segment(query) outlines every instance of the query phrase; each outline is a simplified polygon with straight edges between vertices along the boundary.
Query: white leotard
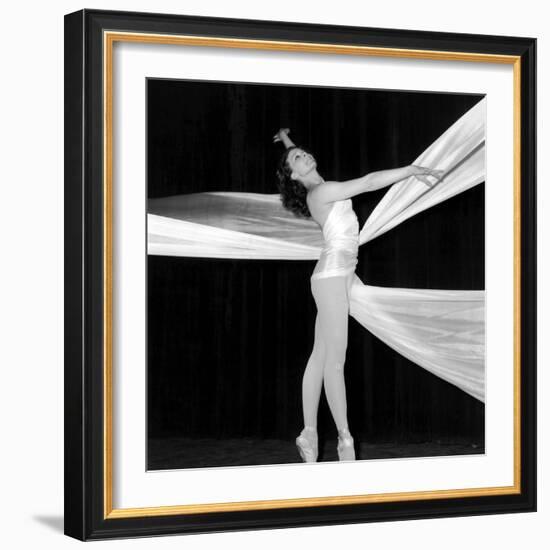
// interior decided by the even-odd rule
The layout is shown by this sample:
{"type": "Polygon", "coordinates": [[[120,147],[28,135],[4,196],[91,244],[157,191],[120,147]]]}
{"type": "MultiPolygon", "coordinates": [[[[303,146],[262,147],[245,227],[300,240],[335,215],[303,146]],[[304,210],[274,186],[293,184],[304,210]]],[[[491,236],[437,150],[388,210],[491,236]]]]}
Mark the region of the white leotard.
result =
{"type": "Polygon", "coordinates": [[[351,199],[334,202],[326,220],[322,228],[325,244],[311,278],[316,279],[339,276],[345,276],[355,271],[357,262],[359,226],[357,218],[353,210],[351,199]]]}

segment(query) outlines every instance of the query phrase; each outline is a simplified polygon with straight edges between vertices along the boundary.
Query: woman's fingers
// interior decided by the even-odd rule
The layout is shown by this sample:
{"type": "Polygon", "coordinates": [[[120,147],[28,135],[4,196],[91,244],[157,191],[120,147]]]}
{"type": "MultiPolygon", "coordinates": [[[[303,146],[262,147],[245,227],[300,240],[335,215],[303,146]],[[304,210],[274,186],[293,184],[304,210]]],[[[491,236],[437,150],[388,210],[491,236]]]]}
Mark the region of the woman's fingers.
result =
{"type": "Polygon", "coordinates": [[[438,182],[442,180],[445,174],[445,170],[426,168],[428,167],[419,167],[421,171],[416,177],[431,187],[435,184],[429,181],[426,176],[430,176],[436,179],[438,182]]]}
{"type": "Polygon", "coordinates": [[[432,176],[436,178],[437,182],[440,182],[443,178],[445,174],[444,170],[434,170],[432,174],[432,176]]]}
{"type": "Polygon", "coordinates": [[[430,170],[430,174],[438,179],[442,179],[444,172],[443,170],[433,169],[434,170],[430,170]]]}
{"type": "Polygon", "coordinates": [[[434,183],[430,182],[430,180],[424,175],[420,175],[420,174],[415,177],[418,179],[428,186],[430,188],[434,186],[434,183]]]}
{"type": "Polygon", "coordinates": [[[290,133],[290,129],[288,128],[281,128],[273,137],[274,141],[281,141],[283,135],[287,135],[290,133]]]}

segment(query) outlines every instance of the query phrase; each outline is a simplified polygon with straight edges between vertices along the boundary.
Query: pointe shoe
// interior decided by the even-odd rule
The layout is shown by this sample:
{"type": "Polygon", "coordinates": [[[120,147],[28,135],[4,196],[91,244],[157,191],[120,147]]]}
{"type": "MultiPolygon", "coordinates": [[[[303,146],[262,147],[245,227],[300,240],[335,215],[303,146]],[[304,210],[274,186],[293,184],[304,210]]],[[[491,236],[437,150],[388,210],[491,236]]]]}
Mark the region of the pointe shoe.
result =
{"type": "Polygon", "coordinates": [[[296,444],[301,457],[304,462],[317,462],[318,451],[317,434],[315,429],[308,428],[304,428],[300,434],[296,439],[296,444]]]}
{"type": "Polygon", "coordinates": [[[342,430],[338,430],[338,442],[337,449],[339,461],[353,461],[356,459],[355,457],[354,440],[347,428],[342,430]]]}

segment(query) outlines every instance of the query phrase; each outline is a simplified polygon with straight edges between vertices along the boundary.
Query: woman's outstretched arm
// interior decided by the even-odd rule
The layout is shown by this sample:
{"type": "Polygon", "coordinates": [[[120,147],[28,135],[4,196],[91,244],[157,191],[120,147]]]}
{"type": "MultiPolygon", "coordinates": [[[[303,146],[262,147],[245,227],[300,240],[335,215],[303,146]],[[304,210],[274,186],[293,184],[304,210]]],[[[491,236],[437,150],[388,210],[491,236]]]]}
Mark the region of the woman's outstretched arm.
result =
{"type": "Polygon", "coordinates": [[[333,202],[339,200],[343,200],[366,192],[380,189],[398,182],[411,176],[415,176],[426,184],[427,186],[431,187],[436,183],[429,181],[428,176],[431,176],[439,180],[443,177],[444,171],[413,165],[409,165],[404,167],[373,172],[359,178],[341,182],[327,182],[319,186],[315,189],[316,199],[322,202],[333,202]]]}

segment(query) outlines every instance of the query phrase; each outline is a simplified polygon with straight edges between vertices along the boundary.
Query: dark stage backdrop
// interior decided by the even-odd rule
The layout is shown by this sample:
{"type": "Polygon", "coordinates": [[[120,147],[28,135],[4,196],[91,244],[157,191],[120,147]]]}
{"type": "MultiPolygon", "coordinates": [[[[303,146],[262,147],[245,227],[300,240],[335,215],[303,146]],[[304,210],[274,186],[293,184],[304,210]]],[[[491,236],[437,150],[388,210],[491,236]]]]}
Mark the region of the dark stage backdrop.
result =
{"type": "MultiPolygon", "coordinates": [[[[257,261],[200,259],[148,256],[148,426],[150,438],[166,435],[213,437],[294,437],[302,426],[301,377],[312,346],[315,309],[309,286],[314,261],[257,261]]],[[[183,81],[148,80],[147,140],[148,194],[150,198],[204,191],[276,192],[274,171],[283,146],[271,142],[278,127],[290,127],[292,140],[310,149],[317,158],[319,171],[326,179],[345,180],[373,171],[409,164],[457,119],[480,100],[482,96],[183,81]]],[[[482,441],[484,432],[484,405],[399,355],[351,319],[346,369],[350,429],[362,438],[403,442],[450,437],[482,441]]],[[[364,283],[381,286],[447,289],[484,289],[484,185],[479,185],[405,222],[361,248],[357,272],[364,283]]],[[[387,189],[353,198],[361,226],[387,189]]],[[[334,430],[324,395],[320,402],[319,431],[326,434],[334,430]]]]}

